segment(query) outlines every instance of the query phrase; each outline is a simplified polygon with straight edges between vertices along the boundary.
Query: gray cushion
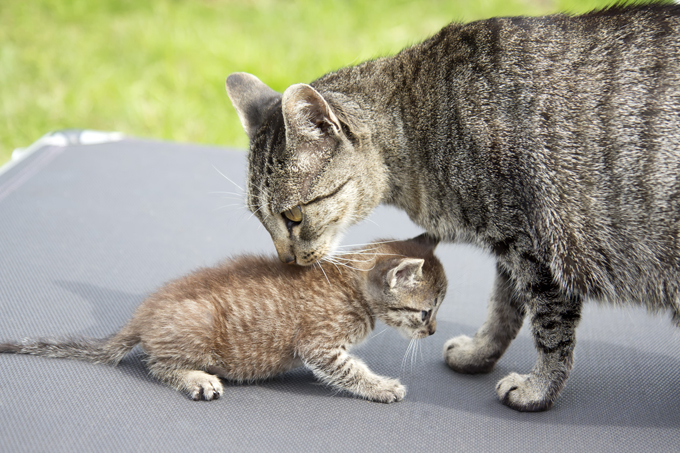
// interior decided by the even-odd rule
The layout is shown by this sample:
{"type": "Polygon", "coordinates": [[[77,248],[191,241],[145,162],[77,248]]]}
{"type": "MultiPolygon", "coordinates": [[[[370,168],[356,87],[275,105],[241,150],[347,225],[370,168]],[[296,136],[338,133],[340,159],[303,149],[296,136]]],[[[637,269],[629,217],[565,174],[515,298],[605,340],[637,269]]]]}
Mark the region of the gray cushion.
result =
{"type": "MultiPolygon", "coordinates": [[[[307,370],[299,369],[266,382],[249,385],[226,384],[224,397],[214,402],[196,402],[148,377],[138,348],[117,367],[37,357],[0,355],[0,443],[2,451],[115,451],[140,450],[317,451],[663,451],[676,450],[680,444],[680,337],[666,315],[651,316],[636,308],[616,309],[588,304],[578,331],[575,369],[554,409],[538,414],[517,413],[499,404],[494,391],[496,381],[511,371],[529,372],[536,355],[526,326],[490,375],[469,376],[453,373],[442,361],[442,345],[453,335],[474,333],[484,320],[493,267],[493,259],[470,246],[443,244],[438,249],[450,281],[448,295],[439,313],[437,334],[422,341],[417,354],[404,358],[408,341],[381,324],[367,342],[354,351],[376,372],[401,379],[409,388],[404,402],[386,405],[360,400],[320,385],[307,370]]],[[[244,188],[245,152],[220,148],[127,139],[119,142],[90,145],[44,146],[0,175],[0,339],[68,335],[107,336],[124,324],[141,300],[161,284],[198,266],[211,265],[232,254],[244,252],[275,252],[270,237],[244,207],[242,191],[219,173],[244,188]]],[[[366,243],[379,237],[409,238],[421,232],[403,213],[382,206],[365,222],[350,229],[344,244],[366,243]]]]}

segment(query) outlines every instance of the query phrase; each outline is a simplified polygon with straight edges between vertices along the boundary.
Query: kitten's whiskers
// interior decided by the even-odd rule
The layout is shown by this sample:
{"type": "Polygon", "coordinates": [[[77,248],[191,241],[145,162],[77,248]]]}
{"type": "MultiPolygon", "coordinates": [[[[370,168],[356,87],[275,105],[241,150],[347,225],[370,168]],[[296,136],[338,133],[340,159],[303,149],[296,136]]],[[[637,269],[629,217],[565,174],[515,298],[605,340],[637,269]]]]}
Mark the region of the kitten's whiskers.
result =
{"type": "MultiPolygon", "coordinates": [[[[415,339],[411,338],[403,358],[401,368],[402,374],[405,374],[406,363],[408,362],[408,359],[414,349],[415,345],[415,339]]],[[[412,364],[411,369],[412,371],[413,365],[413,361],[412,364]]]]}

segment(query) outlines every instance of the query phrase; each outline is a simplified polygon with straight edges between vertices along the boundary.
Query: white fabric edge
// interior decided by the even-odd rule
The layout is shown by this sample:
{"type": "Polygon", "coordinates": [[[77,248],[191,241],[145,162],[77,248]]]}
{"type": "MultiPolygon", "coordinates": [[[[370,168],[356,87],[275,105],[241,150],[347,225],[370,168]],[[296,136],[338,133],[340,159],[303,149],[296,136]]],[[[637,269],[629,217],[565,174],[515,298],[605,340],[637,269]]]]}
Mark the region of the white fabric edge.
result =
{"type": "Polygon", "coordinates": [[[75,131],[71,130],[69,131],[55,131],[47,133],[27,147],[15,149],[12,153],[10,160],[0,167],[0,175],[4,174],[23,160],[38,150],[46,146],[64,147],[68,145],[86,145],[97,144],[120,141],[125,137],[121,132],[108,132],[92,130],[85,130],[75,131]]]}

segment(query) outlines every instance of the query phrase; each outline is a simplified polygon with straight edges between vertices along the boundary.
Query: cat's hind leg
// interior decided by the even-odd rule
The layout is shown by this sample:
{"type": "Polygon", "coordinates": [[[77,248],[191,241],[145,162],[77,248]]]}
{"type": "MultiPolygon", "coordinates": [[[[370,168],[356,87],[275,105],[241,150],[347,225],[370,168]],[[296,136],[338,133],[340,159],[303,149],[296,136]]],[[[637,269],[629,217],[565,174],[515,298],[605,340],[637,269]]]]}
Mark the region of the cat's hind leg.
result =
{"type": "Polygon", "coordinates": [[[204,400],[208,401],[218,399],[223,393],[223,386],[219,377],[201,370],[180,368],[169,366],[161,362],[151,361],[147,364],[151,375],[170,386],[189,395],[194,400],[204,400]]]}
{"type": "Polygon", "coordinates": [[[507,274],[500,269],[497,269],[495,283],[490,297],[487,318],[485,322],[472,338],[465,335],[455,337],[446,342],[444,346],[444,358],[449,367],[458,373],[474,374],[491,372],[497,362],[521,329],[525,315],[525,304],[523,299],[519,298],[514,290],[514,286],[507,274]]]}
{"type": "Polygon", "coordinates": [[[387,403],[401,401],[406,393],[406,388],[396,379],[385,378],[374,373],[359,359],[349,354],[344,347],[336,348],[313,348],[301,353],[303,362],[313,373],[316,377],[325,383],[337,388],[346,390],[356,395],[372,401],[387,403]]]}

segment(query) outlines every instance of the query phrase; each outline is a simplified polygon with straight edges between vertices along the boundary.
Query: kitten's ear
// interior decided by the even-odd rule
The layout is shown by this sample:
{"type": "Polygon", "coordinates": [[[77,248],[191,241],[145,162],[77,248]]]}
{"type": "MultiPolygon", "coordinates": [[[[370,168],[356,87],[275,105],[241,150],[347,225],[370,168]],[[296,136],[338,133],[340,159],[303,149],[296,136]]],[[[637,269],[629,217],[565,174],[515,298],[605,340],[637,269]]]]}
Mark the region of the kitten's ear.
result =
{"type": "Polygon", "coordinates": [[[424,263],[423,259],[404,258],[398,261],[395,266],[388,271],[386,278],[391,289],[398,287],[405,287],[412,286],[416,281],[422,277],[422,268],[424,263]]]}
{"type": "Polygon", "coordinates": [[[439,242],[439,238],[436,237],[431,234],[426,232],[412,239],[411,240],[427,248],[431,251],[434,251],[439,242]]]}
{"type": "Polygon", "coordinates": [[[300,137],[309,140],[315,140],[340,134],[340,122],[325,99],[310,85],[302,84],[297,84],[291,86],[284,91],[282,101],[283,114],[286,125],[287,133],[292,133],[296,137],[300,137]]]}
{"type": "Polygon", "coordinates": [[[265,115],[270,106],[275,102],[281,98],[281,94],[273,90],[259,80],[256,76],[246,73],[234,73],[229,75],[226,81],[226,88],[228,95],[238,114],[239,118],[246,133],[251,140],[254,135],[265,119],[265,115]]]}

